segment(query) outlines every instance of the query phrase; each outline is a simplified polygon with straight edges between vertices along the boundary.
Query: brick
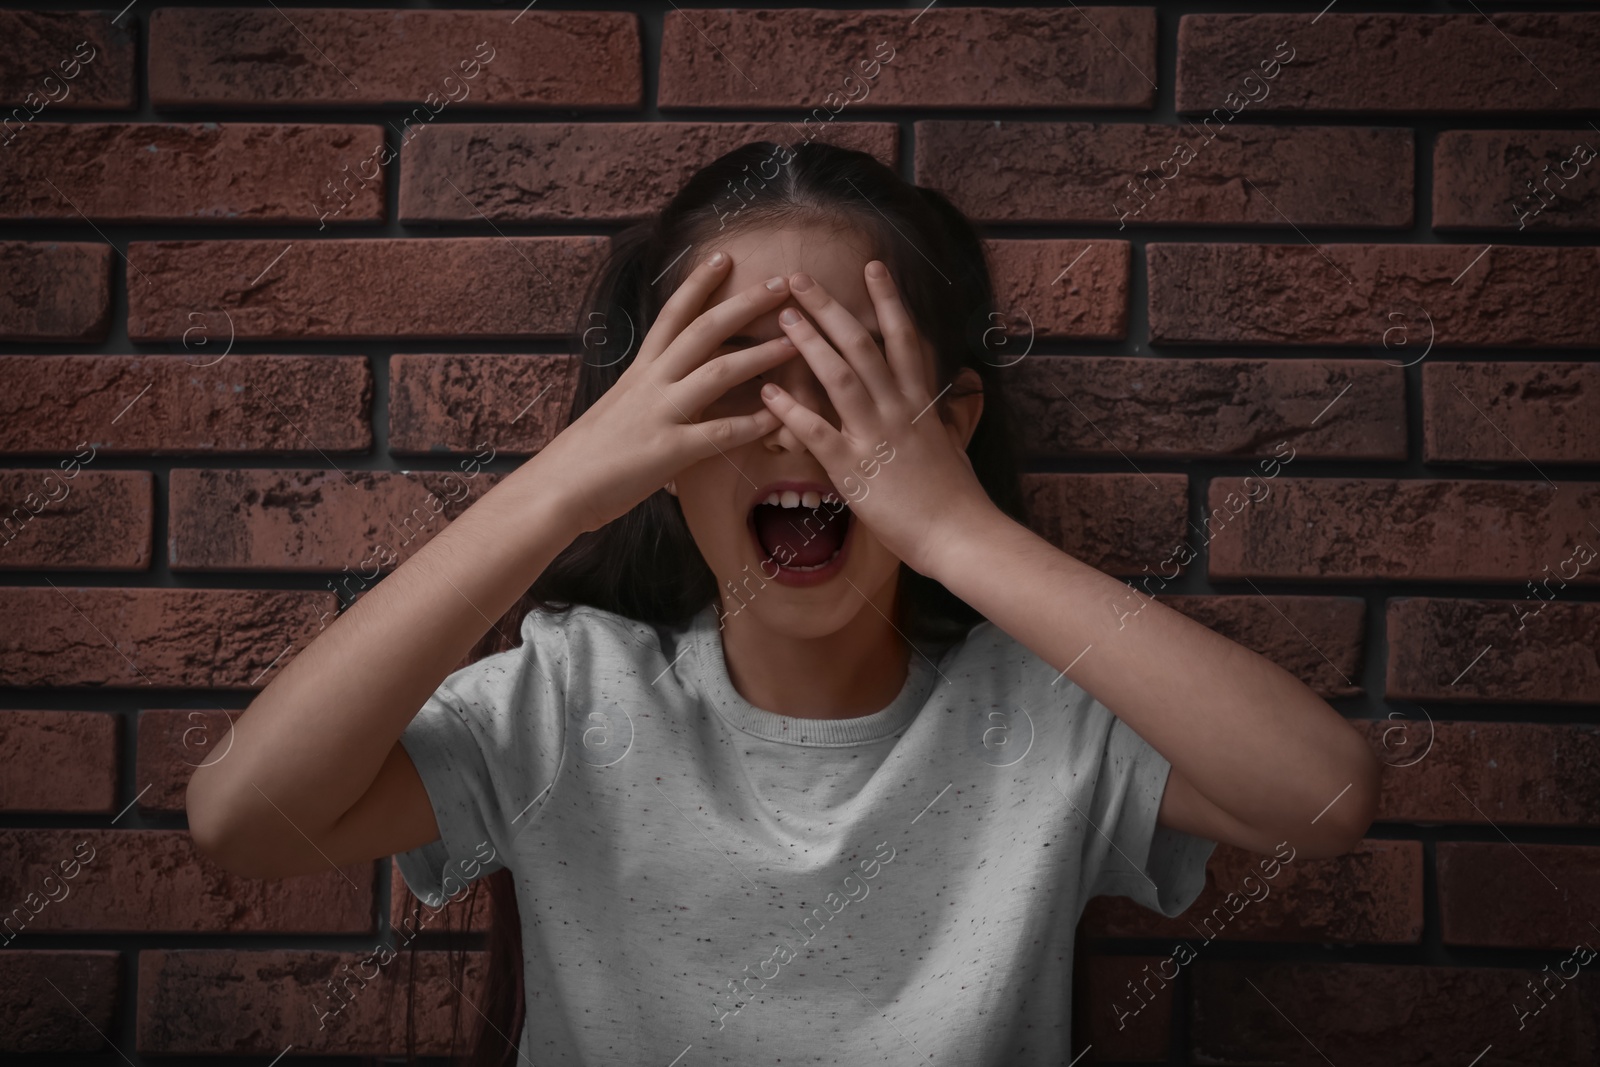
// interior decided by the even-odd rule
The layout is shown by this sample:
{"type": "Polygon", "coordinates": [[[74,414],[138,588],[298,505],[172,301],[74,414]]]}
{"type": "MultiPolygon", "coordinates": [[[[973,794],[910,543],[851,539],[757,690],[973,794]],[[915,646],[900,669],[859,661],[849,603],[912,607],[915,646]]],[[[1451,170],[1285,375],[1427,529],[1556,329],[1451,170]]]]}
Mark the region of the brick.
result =
{"type": "Polygon", "coordinates": [[[903,10],[837,11],[798,9],[696,9],[692,17],[676,9],[663,16],[658,104],[664,108],[717,107],[770,107],[820,109],[819,124],[834,110],[854,105],[875,107],[1017,107],[1151,108],[1155,103],[1157,29],[1154,8],[1089,7],[1072,9],[1004,8],[946,8],[912,26],[903,10]],[[880,63],[875,78],[864,78],[875,58],[880,63]]]}
{"type": "MultiPolygon", "coordinates": [[[[0,105],[9,111],[22,105],[24,114],[32,113],[27,94],[34,93],[34,104],[43,102],[40,114],[67,109],[132,109],[136,106],[135,59],[137,24],[135,18],[114,22],[117,12],[59,11],[0,11],[0,36],[8,45],[0,60],[0,105]],[[56,80],[46,84],[47,74],[56,80]]],[[[3,128],[12,135],[23,136],[15,124],[3,128]]]]}
{"type": "Polygon", "coordinates": [[[107,338],[110,322],[112,249],[109,245],[90,242],[44,242],[0,241],[0,334],[0,341],[100,342],[107,338]]]}
{"type": "Polygon", "coordinates": [[[1314,26],[1304,13],[1184,15],[1178,27],[1176,108],[1180,113],[1207,110],[1223,105],[1227,93],[1259,90],[1241,84],[1287,40],[1294,58],[1283,64],[1263,101],[1248,106],[1258,112],[1406,114],[1580,113],[1600,108],[1600,17],[1592,13],[1466,13],[1452,15],[1332,12],[1321,15],[1314,26]]]}
{"type": "Polygon", "coordinates": [[[1084,910],[1084,932],[1097,937],[1178,939],[1199,955],[1211,940],[1288,941],[1400,944],[1419,944],[1423,927],[1423,857],[1421,841],[1365,840],[1349,853],[1329,859],[1293,858],[1288,863],[1227,845],[1219,845],[1207,867],[1206,886],[1195,903],[1178,918],[1168,919],[1125,898],[1097,897],[1084,910]]]}
{"type": "MultiPolygon", "coordinates": [[[[1282,596],[1249,595],[1197,596],[1157,595],[1156,600],[1281,666],[1326,699],[1363,695],[1365,689],[1359,684],[1365,628],[1366,603],[1357,597],[1282,596]]],[[[1141,579],[1139,589],[1160,589],[1159,585],[1146,586],[1141,579]]]]}
{"type": "Polygon", "coordinates": [[[418,122],[453,103],[467,107],[538,107],[637,108],[642,105],[642,67],[638,17],[632,13],[524,11],[515,21],[504,11],[301,9],[292,21],[267,8],[157,8],[149,17],[149,92],[155,108],[247,106],[332,107],[398,104],[417,105],[418,122]]]}
{"type": "Polygon", "coordinates": [[[1593,969],[1580,981],[1588,987],[1565,990],[1519,1030],[1514,1007],[1530,998],[1524,983],[1539,972],[1523,969],[1392,964],[1267,963],[1213,959],[1198,961],[1192,981],[1191,1056],[1195,1063],[1314,1065],[1382,1064],[1386,1067],[1432,1067],[1443,1064],[1469,1065],[1492,1044],[1495,1050],[1483,1063],[1537,1067],[1544,1065],[1591,1063],[1600,1052],[1600,1006],[1593,969]]]}
{"type": "Polygon", "coordinates": [[[1493,362],[1431,362],[1422,364],[1423,457],[1427,462],[1600,463],[1600,364],[1592,362],[1493,362]]]}
{"type": "Polygon", "coordinates": [[[1127,338],[1131,250],[1127,241],[1108,241],[1050,240],[985,240],[1000,319],[977,320],[972,326],[989,354],[983,358],[999,367],[1013,366],[1030,348],[1032,337],[1066,338],[1078,340],[1119,340],[1127,338]]]}
{"type": "Polygon", "coordinates": [[[0,379],[10,384],[0,395],[0,451],[23,455],[72,455],[77,442],[89,441],[101,455],[170,455],[265,451],[316,456],[370,450],[373,441],[368,416],[373,390],[372,375],[365,356],[227,355],[227,323],[219,313],[194,317],[181,355],[83,356],[0,356],[0,379]]]}
{"type": "Polygon", "coordinates": [[[151,564],[153,519],[152,476],[144,471],[88,471],[75,458],[68,458],[71,468],[0,469],[0,570],[29,569],[147,570],[151,564]]]}
{"type": "Polygon", "coordinates": [[[15,686],[151,686],[250,689],[266,685],[318,632],[337,606],[334,594],[305,591],[82,587],[0,587],[0,672],[15,686]]]}
{"type": "Polygon", "coordinates": [[[174,469],[170,475],[168,558],[173,570],[348,570],[343,579],[359,590],[420,548],[493,485],[498,478],[469,458],[458,471],[383,471],[174,469]]]}
{"type": "Polygon", "coordinates": [[[1159,124],[937,120],[916,123],[916,182],[945,191],[971,217],[984,222],[1067,222],[1093,224],[1171,223],[1207,225],[1411,227],[1413,220],[1413,134],[1401,128],[1282,126],[1159,124]]]}
{"type": "Polygon", "coordinates": [[[456,933],[489,931],[493,911],[486,883],[482,879],[472,882],[467,892],[453,901],[447,896],[444,905],[435,910],[428,909],[410,892],[395,862],[390,858],[390,897],[389,922],[399,938],[410,940],[419,934],[444,932],[456,933]]]}
{"type": "Polygon", "coordinates": [[[1020,443],[1030,457],[1065,458],[1087,455],[1115,457],[1201,457],[1272,456],[1279,442],[1291,442],[1294,458],[1406,459],[1405,383],[1402,369],[1374,360],[1270,360],[1139,358],[1038,355],[1006,368],[1002,383],[1016,407],[1020,443]]]}
{"type": "Polygon", "coordinates": [[[44,906],[25,920],[24,933],[71,932],[363,933],[373,930],[374,867],[369,861],[287,879],[249,879],[226,872],[197,852],[187,830],[0,829],[0,900],[22,901],[31,894],[44,906]],[[60,881],[59,899],[46,899],[42,881],[53,875],[60,881]]]}
{"type": "Polygon", "coordinates": [[[1517,231],[1600,231],[1600,179],[1596,179],[1596,150],[1600,143],[1592,129],[1564,130],[1443,130],[1436,138],[1433,161],[1433,228],[1439,230],[1490,228],[1517,231]]]}
{"type": "Polygon", "coordinates": [[[1442,940],[1446,944],[1512,948],[1568,949],[1581,942],[1600,946],[1600,931],[1593,903],[1600,895],[1600,847],[1525,843],[1442,841],[1435,845],[1442,940]]]}
{"type": "Polygon", "coordinates": [[[211,757],[213,752],[225,751],[230,745],[231,727],[243,710],[227,710],[212,702],[196,701],[181,708],[141,710],[138,715],[135,779],[140,783],[139,810],[147,812],[185,812],[186,787],[194,769],[211,757]]]}
{"type": "Polygon", "coordinates": [[[1600,824],[1600,727],[1582,724],[1564,725],[1433,721],[1424,708],[1412,713],[1393,711],[1386,719],[1354,722],[1367,736],[1376,755],[1392,769],[1386,774],[1378,817],[1379,821],[1592,827],[1600,824]]]}
{"type": "Polygon", "coordinates": [[[1086,1062],[1148,1062],[1166,1060],[1170,1046],[1174,988],[1159,977],[1163,963],[1168,974],[1174,965],[1162,956],[1087,956],[1086,974],[1076,983],[1087,987],[1087,1009],[1076,1022],[1088,1045],[1097,1051],[1086,1062]]]}
{"type": "MultiPolygon", "coordinates": [[[[399,212],[403,222],[478,222],[483,218],[517,222],[636,221],[660,210],[698,169],[725,153],[752,141],[802,142],[806,134],[788,121],[729,123],[634,122],[616,123],[450,123],[431,130],[403,152],[399,212]]],[[[898,126],[883,122],[836,122],[823,132],[822,141],[870,153],[892,168],[899,168],[898,126]]]]}
{"type": "Polygon", "coordinates": [[[1600,558],[1593,555],[1587,568],[1576,559],[1564,569],[1560,565],[1574,555],[1573,541],[1600,544],[1585,520],[1600,517],[1600,483],[1565,482],[1558,491],[1547,483],[1481,480],[1283,477],[1265,484],[1271,493],[1249,501],[1243,479],[1213,478],[1208,485],[1207,508],[1227,521],[1226,536],[1217,536],[1210,551],[1209,575],[1214,581],[1244,578],[1340,580],[1389,579],[1452,581],[1524,581],[1558,571],[1580,583],[1600,582],[1600,558]]]}
{"type": "Polygon", "coordinates": [[[27,152],[0,155],[7,183],[0,194],[0,218],[79,220],[83,218],[119,222],[195,221],[224,223],[261,222],[305,223],[318,221],[319,209],[338,222],[383,220],[383,173],[351,182],[350,175],[383,141],[383,127],[366,125],[256,124],[155,124],[37,123],[27,152]],[[351,202],[346,207],[326,184],[340,185],[351,202]]]}
{"type": "Polygon", "coordinates": [[[451,338],[551,338],[571,333],[578,318],[580,294],[569,279],[589,276],[606,250],[607,238],[575,236],[297,241],[158,241],[130,243],[129,336],[134,341],[178,340],[196,324],[193,314],[227,311],[238,339],[451,338]]]}
{"type": "MultiPolygon", "coordinates": [[[[400,1055],[405,1053],[408,977],[413,953],[405,949],[372,977],[363,976],[377,966],[378,941],[372,947],[348,952],[287,950],[247,951],[216,949],[178,950],[146,949],[139,954],[138,1050],[145,1054],[278,1055],[291,1043],[301,1054],[400,1055]],[[338,1002],[326,983],[343,978],[338,1002]],[[323,1020],[341,1002],[344,1009],[323,1020]]],[[[466,952],[465,974],[451,977],[446,951],[416,952],[415,1023],[418,1055],[442,1056],[450,1052],[451,1013],[459,1015],[456,1053],[470,1040],[479,1015],[458,1001],[463,994],[472,1005],[482,1004],[487,960],[483,952],[466,952]]]]}
{"type": "Polygon", "coordinates": [[[1028,474],[1022,475],[1022,489],[1031,529],[1044,539],[1091,566],[1115,575],[1136,575],[1153,560],[1157,560],[1184,536],[1187,506],[1187,476],[1180,474],[1028,474]]]}
{"type": "Polygon", "coordinates": [[[1530,597],[1522,601],[1404,597],[1390,599],[1387,608],[1388,659],[1384,694],[1388,700],[1514,701],[1520,703],[1579,704],[1600,702],[1600,668],[1593,651],[1600,646],[1600,603],[1544,601],[1530,597]]]}
{"type": "Polygon", "coordinates": [[[1509,345],[1544,347],[1600,344],[1600,305],[1590,295],[1600,289],[1600,249],[1496,246],[1486,249],[1463,245],[1269,244],[1147,244],[1151,341],[1157,343],[1203,343],[1366,345],[1378,356],[1405,355],[1428,344],[1472,346],[1509,345]]]}
{"type": "Polygon", "coordinates": [[[82,711],[42,711],[10,710],[0,712],[0,751],[7,753],[7,771],[0,779],[0,811],[31,812],[113,813],[118,779],[117,753],[119,720],[116,715],[82,711]]]}
{"type": "Polygon", "coordinates": [[[120,984],[120,954],[113,951],[33,950],[0,951],[0,1052],[15,1054],[79,1052],[99,1052],[108,1045],[103,1035],[114,1032],[120,984]],[[53,984],[61,995],[50,989],[53,984]]]}
{"type": "Polygon", "coordinates": [[[543,449],[565,427],[576,391],[582,355],[396,354],[390,359],[389,446],[394,454],[476,453],[486,444],[506,455],[528,455],[543,449]]]}

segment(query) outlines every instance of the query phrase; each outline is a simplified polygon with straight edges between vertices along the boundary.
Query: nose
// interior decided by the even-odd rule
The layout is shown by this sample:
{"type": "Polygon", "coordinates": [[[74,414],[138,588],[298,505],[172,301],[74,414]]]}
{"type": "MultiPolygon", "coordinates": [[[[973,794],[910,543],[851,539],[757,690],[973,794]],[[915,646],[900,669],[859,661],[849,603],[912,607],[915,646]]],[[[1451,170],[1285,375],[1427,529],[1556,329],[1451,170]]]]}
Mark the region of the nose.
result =
{"type": "MultiPolygon", "coordinates": [[[[825,419],[836,429],[840,428],[841,421],[824,387],[811,371],[803,356],[796,356],[767,375],[801,404],[825,419]]],[[[770,451],[777,453],[795,453],[809,451],[786,425],[780,424],[779,428],[765,437],[762,441],[770,451]]]]}

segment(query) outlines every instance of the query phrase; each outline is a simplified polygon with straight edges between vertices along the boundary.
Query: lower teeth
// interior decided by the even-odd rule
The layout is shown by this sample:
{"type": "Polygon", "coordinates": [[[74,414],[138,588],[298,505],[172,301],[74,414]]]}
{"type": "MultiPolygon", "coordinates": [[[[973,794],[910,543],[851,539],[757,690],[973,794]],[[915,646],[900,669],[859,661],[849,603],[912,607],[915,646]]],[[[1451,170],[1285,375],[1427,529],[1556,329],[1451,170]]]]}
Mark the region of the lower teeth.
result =
{"type": "Polygon", "coordinates": [[[828,566],[838,557],[841,549],[836,549],[827,561],[816,565],[808,566],[784,566],[780,564],[782,569],[797,572],[811,572],[819,570],[828,566]]]}

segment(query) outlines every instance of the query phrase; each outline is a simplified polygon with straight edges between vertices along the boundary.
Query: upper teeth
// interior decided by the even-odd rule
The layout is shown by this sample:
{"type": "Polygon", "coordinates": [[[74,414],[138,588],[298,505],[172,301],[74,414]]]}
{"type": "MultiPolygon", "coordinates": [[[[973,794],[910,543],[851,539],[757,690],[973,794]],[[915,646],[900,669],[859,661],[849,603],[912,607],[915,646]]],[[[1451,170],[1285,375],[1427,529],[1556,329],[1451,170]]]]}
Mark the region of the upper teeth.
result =
{"type": "Polygon", "coordinates": [[[780,492],[771,492],[763,502],[768,505],[794,508],[802,506],[813,509],[817,508],[826,501],[830,504],[841,503],[840,498],[831,493],[823,494],[816,491],[808,491],[801,493],[790,490],[780,492]]]}

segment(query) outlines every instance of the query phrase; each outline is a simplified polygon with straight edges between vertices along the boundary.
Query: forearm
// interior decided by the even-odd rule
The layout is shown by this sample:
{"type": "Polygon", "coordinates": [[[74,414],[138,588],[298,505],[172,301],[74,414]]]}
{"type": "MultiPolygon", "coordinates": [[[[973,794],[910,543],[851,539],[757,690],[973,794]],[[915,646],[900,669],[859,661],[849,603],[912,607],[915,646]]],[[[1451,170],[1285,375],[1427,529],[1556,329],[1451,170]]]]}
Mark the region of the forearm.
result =
{"type": "Polygon", "coordinates": [[[978,518],[951,541],[936,577],[971,606],[1105,704],[1157,750],[1208,801],[1261,838],[1317,844],[1361,834],[1369,821],[1378,786],[1379,767],[1364,739],[1334,709],[1283,668],[1063,552],[996,511],[978,518]]]}
{"type": "Polygon", "coordinates": [[[191,820],[227,827],[230,833],[275,830],[311,835],[332,825],[368,788],[397,739],[429,695],[579,531],[560,485],[537,456],[512,472],[334,621],[259,694],[236,723],[224,756],[214,756],[191,777],[187,804],[191,820]]]}

